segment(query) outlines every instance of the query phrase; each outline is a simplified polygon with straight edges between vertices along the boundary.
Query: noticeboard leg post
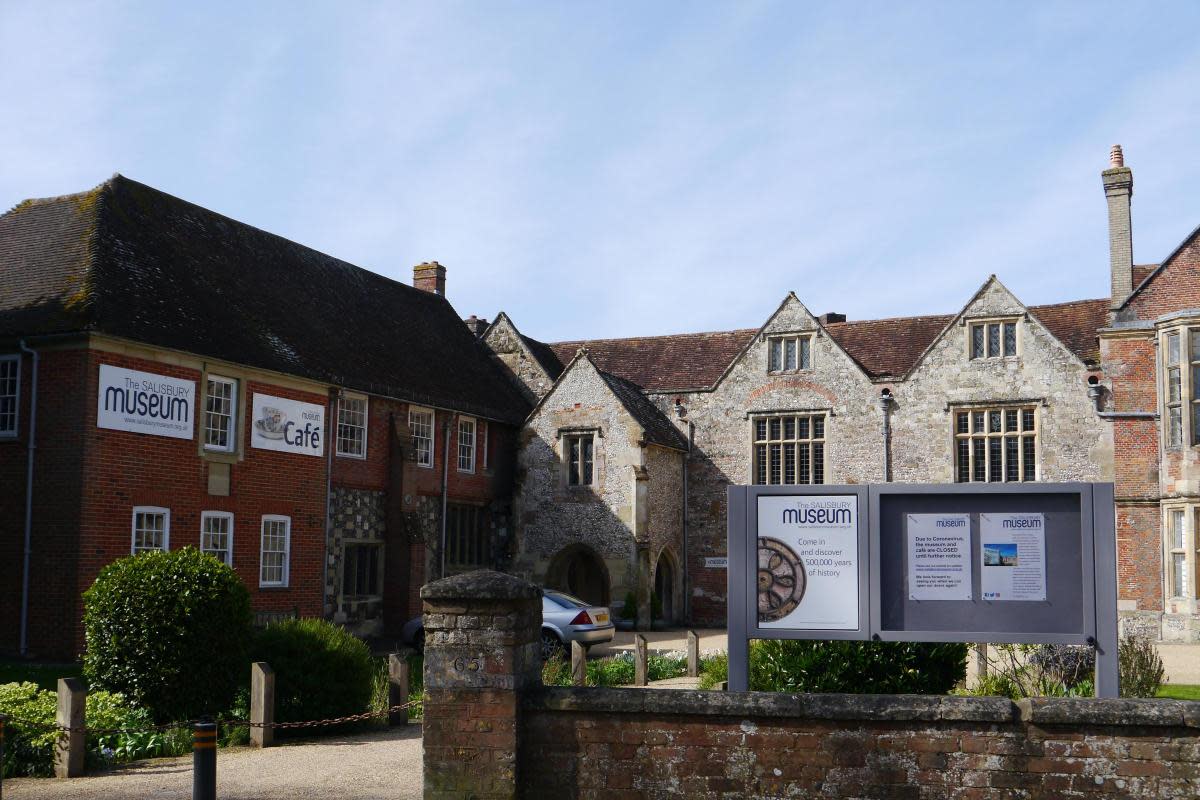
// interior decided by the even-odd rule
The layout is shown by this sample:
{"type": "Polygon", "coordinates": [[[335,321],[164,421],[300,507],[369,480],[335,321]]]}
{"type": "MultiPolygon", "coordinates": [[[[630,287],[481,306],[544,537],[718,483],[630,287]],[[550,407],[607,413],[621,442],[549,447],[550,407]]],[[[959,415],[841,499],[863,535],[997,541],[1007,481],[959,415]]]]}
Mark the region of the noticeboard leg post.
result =
{"type": "Polygon", "coordinates": [[[746,487],[732,486],[727,490],[728,505],[727,524],[728,538],[727,593],[728,691],[748,691],[749,655],[749,643],[747,639],[748,591],[745,583],[747,572],[747,555],[746,487]]]}
{"type": "Polygon", "coordinates": [[[1120,696],[1119,673],[1115,514],[1114,489],[1112,484],[1094,484],[1092,489],[1095,560],[1095,602],[1096,638],[1095,697],[1115,698],[1120,696]]]}

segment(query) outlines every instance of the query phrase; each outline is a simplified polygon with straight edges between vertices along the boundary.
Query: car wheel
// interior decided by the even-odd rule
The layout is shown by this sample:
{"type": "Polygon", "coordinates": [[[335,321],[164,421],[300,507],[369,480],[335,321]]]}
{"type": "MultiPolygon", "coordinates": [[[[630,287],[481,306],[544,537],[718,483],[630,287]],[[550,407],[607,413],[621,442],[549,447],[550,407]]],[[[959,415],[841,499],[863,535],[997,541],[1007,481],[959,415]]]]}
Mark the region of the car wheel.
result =
{"type": "Polygon", "coordinates": [[[564,647],[562,642],[556,634],[548,630],[543,630],[541,636],[542,658],[545,661],[560,657],[564,654],[564,647]]]}

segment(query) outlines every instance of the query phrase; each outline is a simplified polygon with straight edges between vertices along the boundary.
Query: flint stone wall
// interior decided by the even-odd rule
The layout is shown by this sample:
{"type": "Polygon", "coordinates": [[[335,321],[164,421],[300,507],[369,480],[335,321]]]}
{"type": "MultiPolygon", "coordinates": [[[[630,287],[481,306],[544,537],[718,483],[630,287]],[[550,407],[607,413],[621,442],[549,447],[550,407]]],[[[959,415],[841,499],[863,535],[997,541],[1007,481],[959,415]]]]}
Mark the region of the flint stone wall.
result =
{"type": "Polygon", "coordinates": [[[783,798],[826,797],[994,800],[1077,797],[1190,798],[1200,795],[1200,703],[1162,700],[1036,699],[1016,703],[1000,698],[741,693],[554,688],[527,695],[523,705],[520,768],[522,796],[568,798],[783,798]]]}

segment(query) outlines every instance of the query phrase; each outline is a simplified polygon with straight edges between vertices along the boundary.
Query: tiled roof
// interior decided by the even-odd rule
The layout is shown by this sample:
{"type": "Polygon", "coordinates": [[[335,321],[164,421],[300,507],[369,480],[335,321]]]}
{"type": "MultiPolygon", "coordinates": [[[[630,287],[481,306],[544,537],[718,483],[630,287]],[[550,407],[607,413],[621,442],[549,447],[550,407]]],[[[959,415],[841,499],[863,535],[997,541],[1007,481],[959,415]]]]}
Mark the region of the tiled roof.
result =
{"type": "Polygon", "coordinates": [[[515,423],[522,421],[529,407],[443,297],[421,291],[179,199],[118,175],[89,193],[25,202],[0,218],[0,338],[64,332],[94,331],[145,343],[515,423]]]}
{"type": "MultiPolygon", "coordinates": [[[[555,378],[580,348],[585,346],[599,369],[630,381],[649,393],[711,387],[750,340],[758,333],[758,329],[744,329],[736,331],[554,343],[543,346],[559,359],[550,373],[555,378]]],[[[874,379],[902,378],[913,368],[923,353],[955,316],[940,315],[829,323],[824,326],[832,338],[874,379]]],[[[1105,325],[1109,301],[1105,298],[1028,307],[1030,312],[1057,338],[1090,367],[1099,364],[1097,330],[1105,325]]],[[[532,345],[541,343],[527,339],[532,345]]]]}
{"type": "Polygon", "coordinates": [[[687,450],[687,442],[680,431],[670,421],[659,408],[648,399],[639,387],[619,377],[600,370],[599,373],[617,397],[645,431],[645,440],[650,443],[681,450],[687,450]]]}
{"type": "Polygon", "coordinates": [[[759,329],[745,329],[736,331],[687,334],[665,336],[552,343],[548,347],[555,353],[561,364],[568,364],[580,347],[586,346],[593,361],[600,370],[616,375],[648,391],[666,391],[676,389],[706,388],[715,383],[736,356],[757,333],[759,329]]]}

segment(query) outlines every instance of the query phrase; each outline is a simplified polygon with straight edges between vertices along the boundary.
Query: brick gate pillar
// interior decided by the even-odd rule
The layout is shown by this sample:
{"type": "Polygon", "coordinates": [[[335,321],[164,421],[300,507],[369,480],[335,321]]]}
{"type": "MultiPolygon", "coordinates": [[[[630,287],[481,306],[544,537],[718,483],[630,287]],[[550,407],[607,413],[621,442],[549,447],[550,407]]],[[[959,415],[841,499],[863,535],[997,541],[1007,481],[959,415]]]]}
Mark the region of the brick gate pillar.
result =
{"type": "Polygon", "coordinates": [[[540,628],[541,622],[540,588],[506,574],[481,570],[435,581],[421,588],[425,634],[424,674],[424,797],[441,800],[517,798],[519,777],[517,771],[520,701],[523,691],[541,684],[540,628]]]}

